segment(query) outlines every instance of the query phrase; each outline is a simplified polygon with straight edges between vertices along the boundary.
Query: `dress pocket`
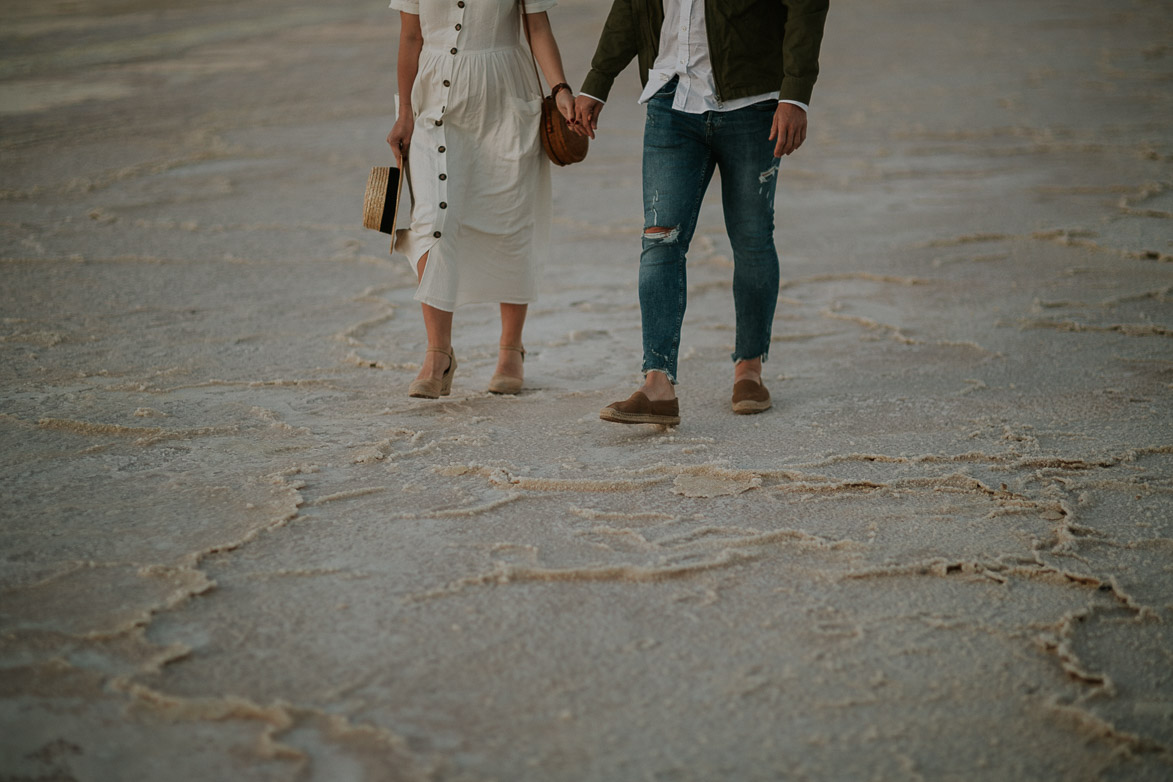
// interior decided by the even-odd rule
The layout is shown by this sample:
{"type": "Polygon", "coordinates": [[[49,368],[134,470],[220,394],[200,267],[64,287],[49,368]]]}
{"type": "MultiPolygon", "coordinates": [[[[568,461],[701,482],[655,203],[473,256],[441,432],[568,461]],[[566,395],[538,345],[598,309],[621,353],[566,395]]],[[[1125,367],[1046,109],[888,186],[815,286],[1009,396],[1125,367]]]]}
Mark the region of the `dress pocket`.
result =
{"type": "Polygon", "coordinates": [[[496,151],[504,158],[510,160],[520,160],[534,153],[540,146],[541,98],[529,99],[507,97],[496,134],[496,151]]]}

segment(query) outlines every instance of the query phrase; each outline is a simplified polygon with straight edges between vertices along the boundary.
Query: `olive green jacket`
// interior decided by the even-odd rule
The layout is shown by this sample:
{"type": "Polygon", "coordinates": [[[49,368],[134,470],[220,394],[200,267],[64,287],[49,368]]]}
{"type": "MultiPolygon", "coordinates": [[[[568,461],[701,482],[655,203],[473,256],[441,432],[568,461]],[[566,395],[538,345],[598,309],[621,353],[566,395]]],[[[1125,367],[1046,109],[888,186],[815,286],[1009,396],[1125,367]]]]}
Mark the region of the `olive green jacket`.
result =
{"type": "MultiPolygon", "coordinates": [[[[705,0],[705,20],[718,101],[730,100],[778,91],[781,99],[809,103],[819,69],[818,58],[829,0],[705,0]]],[[[664,17],[663,0],[614,0],[581,92],[605,101],[615,79],[638,54],[641,82],[646,85],[649,71],[656,60],[664,17]]]]}

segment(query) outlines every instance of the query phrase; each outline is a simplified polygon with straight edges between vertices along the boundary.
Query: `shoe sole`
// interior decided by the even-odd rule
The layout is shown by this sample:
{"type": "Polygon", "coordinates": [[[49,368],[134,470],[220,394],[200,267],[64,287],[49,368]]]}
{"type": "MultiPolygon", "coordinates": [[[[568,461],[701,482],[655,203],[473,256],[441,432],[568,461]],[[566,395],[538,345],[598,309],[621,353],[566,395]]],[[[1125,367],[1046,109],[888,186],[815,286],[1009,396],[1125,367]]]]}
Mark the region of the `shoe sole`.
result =
{"type": "Polygon", "coordinates": [[[658,415],[643,413],[626,413],[610,408],[604,408],[600,413],[600,419],[606,421],[625,424],[653,424],[669,426],[679,425],[681,418],[677,416],[658,415]]]}
{"type": "Polygon", "coordinates": [[[761,402],[749,400],[743,400],[733,404],[732,408],[734,413],[744,415],[761,413],[771,408],[772,402],[768,400],[761,402]]]}

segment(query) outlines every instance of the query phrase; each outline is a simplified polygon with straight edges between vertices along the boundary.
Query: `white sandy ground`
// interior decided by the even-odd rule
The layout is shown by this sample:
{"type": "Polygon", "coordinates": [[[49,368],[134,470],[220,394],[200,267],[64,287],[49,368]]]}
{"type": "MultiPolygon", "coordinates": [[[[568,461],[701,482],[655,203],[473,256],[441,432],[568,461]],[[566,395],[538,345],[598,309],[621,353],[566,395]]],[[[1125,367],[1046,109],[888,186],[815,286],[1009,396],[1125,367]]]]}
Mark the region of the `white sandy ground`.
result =
{"type": "MultiPolygon", "coordinates": [[[[1169,780],[1173,775],[1173,20],[1168,2],[843,0],[833,3],[807,145],[782,164],[777,217],[783,280],[767,377],[776,408],[761,417],[730,414],[731,264],[715,183],[692,248],[681,376],[682,426],[672,431],[600,423],[596,411],[634,389],[639,361],[640,112],[634,68],[618,84],[587,162],[555,173],[555,247],[527,333],[527,391],[515,399],[484,393],[497,351],[493,306],[457,314],[455,394],[440,402],[406,398],[425,343],[409,268],[358,222],[367,168],[386,161],[398,22],[379,2],[2,0],[0,34],[0,459],[0,780],[1169,780]]],[[[570,71],[581,80],[607,4],[569,0],[551,14],[570,71]]]]}

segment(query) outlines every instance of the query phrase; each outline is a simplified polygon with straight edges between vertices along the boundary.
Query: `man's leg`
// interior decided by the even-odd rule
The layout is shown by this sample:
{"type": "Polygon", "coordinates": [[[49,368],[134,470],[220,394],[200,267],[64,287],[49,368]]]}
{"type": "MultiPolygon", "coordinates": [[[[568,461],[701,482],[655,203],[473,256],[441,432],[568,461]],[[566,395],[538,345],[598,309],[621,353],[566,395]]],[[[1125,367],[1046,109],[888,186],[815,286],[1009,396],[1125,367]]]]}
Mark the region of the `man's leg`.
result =
{"type": "Polygon", "coordinates": [[[620,423],[659,423],[672,425],[679,422],[675,390],[681,327],[686,305],[686,251],[694,232],[703,194],[711,179],[715,163],[709,147],[704,116],[688,114],[671,109],[672,89],[667,89],[649,101],[645,127],[643,159],[644,226],[639,274],[639,292],[642,318],[644,383],[630,399],[607,406],[600,414],[602,419],[620,423]]]}
{"type": "Polygon", "coordinates": [[[686,253],[695,229],[703,195],[711,179],[715,162],[707,142],[704,117],[672,110],[670,95],[654,97],[648,104],[643,153],[643,194],[645,215],[639,273],[639,285],[644,351],[642,370],[646,374],[658,371],[670,384],[676,382],[681,326],[686,307],[686,253]]]}
{"type": "Polygon", "coordinates": [[[731,112],[722,117],[722,124],[714,139],[714,150],[721,173],[723,210],[734,257],[734,275],[733,286],[736,315],[735,349],[732,357],[735,367],[735,412],[761,412],[770,406],[769,394],[761,383],[762,364],[768,356],[779,282],[779,263],[774,241],[774,206],[779,160],[773,156],[773,143],[768,139],[775,106],[772,101],[731,112]]]}

